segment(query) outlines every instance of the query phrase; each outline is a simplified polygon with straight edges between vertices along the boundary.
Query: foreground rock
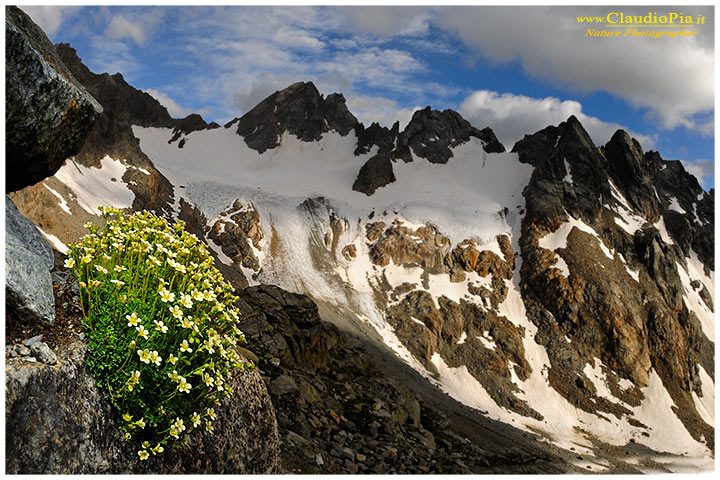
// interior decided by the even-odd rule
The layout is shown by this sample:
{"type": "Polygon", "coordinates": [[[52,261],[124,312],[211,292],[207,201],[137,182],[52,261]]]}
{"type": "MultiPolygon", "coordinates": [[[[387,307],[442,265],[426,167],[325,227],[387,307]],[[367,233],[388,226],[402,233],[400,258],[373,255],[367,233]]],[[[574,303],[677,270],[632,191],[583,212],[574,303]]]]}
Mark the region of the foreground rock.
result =
{"type": "Polygon", "coordinates": [[[193,435],[187,447],[179,449],[167,449],[163,455],[141,463],[137,454],[137,446],[125,442],[113,419],[114,414],[95,386],[95,382],[84,366],[86,347],[82,342],[76,342],[59,351],[57,365],[47,365],[22,359],[11,359],[6,364],[6,468],[8,473],[23,474],[40,473],[53,474],[142,473],[275,473],[278,467],[278,437],[274,411],[264,384],[257,373],[239,375],[234,381],[235,394],[220,407],[214,434],[193,435]]]}
{"type": "Polygon", "coordinates": [[[277,473],[279,469],[279,439],[275,414],[266,386],[257,371],[238,375],[231,382],[235,393],[218,408],[213,435],[203,431],[191,436],[187,446],[179,449],[168,448],[162,455],[141,462],[137,454],[138,446],[125,441],[115,422],[116,415],[98,389],[92,376],[85,366],[87,350],[81,331],[77,285],[67,272],[53,271],[58,309],[58,320],[54,326],[34,327],[25,332],[10,318],[8,328],[5,375],[6,379],[6,472],[18,474],[178,473],[217,474],[254,474],[277,473]],[[22,344],[26,336],[41,334],[43,341],[34,343],[29,349],[22,344]]]}
{"type": "Polygon", "coordinates": [[[60,59],[52,44],[42,30],[21,10],[15,7],[6,7],[6,145],[7,191],[14,191],[36,183],[56,172],[67,158],[75,154],[81,147],[95,120],[102,112],[102,106],[80,85],[60,59]]]}
{"type": "Polygon", "coordinates": [[[52,249],[33,223],[21,214],[10,198],[6,197],[5,201],[6,233],[5,269],[6,275],[6,300],[8,310],[13,312],[23,323],[38,321],[51,323],[55,322],[55,309],[50,272],[54,263],[52,249]]]}

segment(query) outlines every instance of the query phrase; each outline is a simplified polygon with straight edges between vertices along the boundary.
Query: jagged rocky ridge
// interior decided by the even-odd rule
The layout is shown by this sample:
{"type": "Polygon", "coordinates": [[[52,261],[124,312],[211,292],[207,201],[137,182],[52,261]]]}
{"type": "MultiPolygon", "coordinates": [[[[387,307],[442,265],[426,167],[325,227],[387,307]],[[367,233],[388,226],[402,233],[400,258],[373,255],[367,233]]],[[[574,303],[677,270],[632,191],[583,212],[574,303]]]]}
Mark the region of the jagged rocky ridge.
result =
{"type": "MultiPolygon", "coordinates": [[[[521,246],[524,260],[521,273],[524,298],[534,323],[538,326],[538,340],[545,345],[552,361],[548,379],[580,408],[621,416],[629,411],[619,403],[599,399],[582,369],[588,359],[598,358],[620,376],[631,379],[637,387],[647,386],[650,369],[656,370],[674,401],[676,414],[696,439],[705,441],[713,448],[714,428],[702,420],[693,405],[692,393],[701,395],[698,365],[713,378],[714,346],[695,315],[683,300],[684,287],[675,265],[687,268],[687,257],[694,251],[708,272],[714,269],[714,252],[711,240],[713,192],[706,193],[678,161],[665,162],[656,151],[643,154],[640,144],[619,130],[603,148],[595,147],[575,116],[565,122],[524,138],[514,146],[521,160],[535,165],[532,177],[524,192],[527,208],[522,227],[521,246]],[[567,234],[566,247],[553,252],[541,246],[538,241],[572,219],[581,220],[599,234],[596,238],[576,227],[567,234]],[[567,265],[569,276],[552,267],[558,253],[567,265]],[[572,347],[555,348],[551,345],[567,335],[572,347]],[[637,225],[630,229],[624,219],[629,212],[637,217],[637,225]],[[658,228],[665,228],[670,237],[664,241],[658,228]],[[603,246],[613,253],[610,257],[602,251],[603,246]],[[637,279],[632,278],[631,271],[637,272],[637,279]]],[[[616,396],[628,405],[637,405],[637,392],[616,388],[616,396]]],[[[695,288],[704,292],[708,287],[699,280],[695,288]]]]}
{"type": "Polygon", "coordinates": [[[504,148],[490,128],[478,130],[453,110],[438,111],[428,108],[416,112],[405,129],[401,133],[397,121],[390,130],[374,122],[367,128],[354,117],[347,108],[343,94],[333,93],[325,99],[311,82],[299,82],[271,95],[246,114],[227,123],[224,128],[230,128],[237,124],[235,131],[242,136],[249,147],[261,153],[279,146],[282,134],[287,132],[306,142],[321,140],[323,132],[335,131],[344,136],[354,130],[357,137],[356,155],[370,152],[374,146],[378,151],[361,167],[352,189],[370,195],[379,188],[395,181],[392,163],[399,159],[408,162],[412,161],[411,148],[420,156],[433,163],[446,163],[453,155],[451,148],[468,141],[471,136],[483,140],[485,152],[504,152],[504,148]]]}
{"type": "MultiPolygon", "coordinates": [[[[677,416],[694,439],[713,448],[713,429],[699,405],[713,392],[712,320],[697,319],[700,312],[712,316],[713,227],[714,191],[705,192],[677,161],[664,161],[657,152],[646,152],[622,130],[604,147],[596,148],[576,118],[533,134],[516,144],[512,155],[492,156],[504,150],[489,129],[477,130],[453,111],[418,110],[404,132],[374,124],[366,128],[348,112],[341,94],[322,97],[311,83],[299,83],[271,96],[242,117],[226,125],[227,134],[240,135],[252,154],[237,150],[238,159],[278,156],[296,139],[311,148],[337,138],[353,146],[334,155],[357,159],[352,187],[369,199],[354,211],[341,205],[348,200],[314,196],[277,210],[264,196],[240,189],[220,209],[212,209],[183,181],[175,181],[158,210],[193,222],[215,250],[222,268],[234,274],[239,285],[273,281],[290,290],[311,294],[325,318],[342,323],[337,317],[353,317],[347,328],[380,342],[398,340],[394,350],[417,368],[445,385],[464,367],[469,374],[465,383],[477,382],[490,400],[478,399],[473,407],[499,406],[490,413],[544,430],[554,419],[528,388],[542,378],[580,420],[629,426],[623,441],[645,442],[659,431],[636,418],[658,378],[675,406],[661,415],[677,416]],[[477,163],[523,162],[518,172],[525,183],[514,188],[517,195],[477,218],[467,231],[452,230],[439,212],[422,218],[400,203],[383,208],[371,202],[404,182],[408,159],[420,169],[425,162],[450,170],[470,149],[477,163]],[[336,294],[330,295],[300,262],[306,250],[310,266],[336,294]],[[363,321],[371,310],[380,312],[384,326],[363,321]],[[491,219],[506,226],[486,235],[484,223],[491,219]],[[282,224],[285,216],[305,226],[294,232],[282,224]],[[546,352],[548,364],[538,363],[538,351],[546,352]],[[476,138],[481,148],[472,150],[476,138]]],[[[179,134],[175,126],[144,123],[165,128],[163,147],[153,145],[147,129],[131,129],[149,163],[142,167],[154,173],[152,165],[172,179],[167,159],[188,155],[204,140],[202,130],[179,134]]],[[[236,169],[244,170],[250,164],[238,163],[236,169]]]]}

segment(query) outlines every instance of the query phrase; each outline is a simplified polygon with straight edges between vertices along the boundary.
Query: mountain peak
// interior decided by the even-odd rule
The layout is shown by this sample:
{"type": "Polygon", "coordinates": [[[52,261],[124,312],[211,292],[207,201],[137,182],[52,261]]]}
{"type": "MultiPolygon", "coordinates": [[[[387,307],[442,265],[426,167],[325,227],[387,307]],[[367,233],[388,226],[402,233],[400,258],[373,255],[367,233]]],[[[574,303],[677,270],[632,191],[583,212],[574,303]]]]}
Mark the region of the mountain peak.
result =
{"type": "Polygon", "coordinates": [[[282,90],[273,93],[244,115],[226,124],[226,129],[237,123],[236,132],[244,138],[247,145],[261,153],[280,144],[282,133],[289,132],[304,141],[319,141],[323,133],[334,130],[345,136],[354,128],[358,121],[347,109],[344,96],[340,94],[332,94],[324,99],[312,82],[297,82],[282,90]]]}

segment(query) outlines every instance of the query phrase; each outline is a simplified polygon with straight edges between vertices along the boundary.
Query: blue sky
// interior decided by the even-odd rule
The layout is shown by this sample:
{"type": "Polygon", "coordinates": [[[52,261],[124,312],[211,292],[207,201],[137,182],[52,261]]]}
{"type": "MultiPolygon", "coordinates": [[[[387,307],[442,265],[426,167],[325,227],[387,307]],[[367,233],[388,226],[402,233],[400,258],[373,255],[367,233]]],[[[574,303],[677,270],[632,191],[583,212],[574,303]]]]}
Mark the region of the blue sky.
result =
{"type": "Polygon", "coordinates": [[[647,149],[659,150],[664,158],[684,160],[692,172],[704,178],[705,187],[713,186],[714,130],[714,11],[712,7],[460,7],[310,7],[296,6],[146,7],[23,7],[55,42],[69,42],[93,72],[121,72],[129,83],[154,95],[175,117],[200,112],[206,119],[224,123],[244,113],[268,95],[297,81],[313,81],[322,93],[343,92],[354,115],[367,124],[374,120],[389,126],[397,119],[406,124],[415,109],[427,106],[456,109],[479,129],[490,125],[508,149],[523,136],[576,114],[597,144],[604,144],[618,127],[626,129],[647,149]],[[698,33],[693,38],[585,38],[587,27],[579,26],[576,16],[605,15],[618,9],[629,15],[681,11],[688,15],[705,15],[707,24],[692,28],[698,33]]]}

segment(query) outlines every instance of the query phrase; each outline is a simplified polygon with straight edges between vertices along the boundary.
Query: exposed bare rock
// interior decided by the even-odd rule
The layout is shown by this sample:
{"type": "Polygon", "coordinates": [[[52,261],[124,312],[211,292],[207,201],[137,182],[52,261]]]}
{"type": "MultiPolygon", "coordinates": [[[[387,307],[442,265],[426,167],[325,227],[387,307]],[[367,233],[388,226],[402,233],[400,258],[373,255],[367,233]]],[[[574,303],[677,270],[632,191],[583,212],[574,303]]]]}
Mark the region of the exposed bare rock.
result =
{"type": "MultiPolygon", "coordinates": [[[[695,219],[694,213],[705,198],[713,198],[678,168],[663,160],[654,151],[644,155],[639,144],[620,130],[602,150],[595,147],[578,121],[572,117],[557,127],[549,127],[518,142],[514,148],[521,160],[536,165],[532,177],[524,192],[528,211],[523,219],[520,243],[523,261],[521,272],[523,297],[529,317],[538,327],[537,340],[546,347],[550,360],[549,381],[554,388],[579,408],[600,414],[606,412],[619,418],[628,413],[622,404],[599,397],[583,372],[584,365],[594,365],[597,360],[614,375],[631,380],[638,387],[646,385],[651,368],[657,372],[678,408],[676,412],[694,438],[705,441],[712,448],[714,437],[713,429],[703,422],[693,404],[691,393],[699,394],[698,366],[712,369],[712,344],[702,332],[699,322],[683,300],[684,291],[677,269],[683,267],[692,247],[709,268],[707,249],[699,239],[710,223],[708,217],[695,219]],[[553,252],[540,247],[539,240],[571,218],[580,220],[593,229],[597,236],[572,227],[567,236],[566,247],[553,252]],[[648,222],[632,235],[617,225],[618,212],[627,210],[648,222]],[[674,242],[666,243],[657,229],[650,226],[663,217],[674,242]],[[560,256],[569,269],[569,276],[558,268],[555,256],[560,256]],[[671,201],[681,202],[686,214],[670,209],[671,201]],[[629,269],[637,272],[637,279],[630,276],[629,269]]],[[[616,387],[618,398],[631,405],[640,401],[616,387]]]]}
{"type": "Polygon", "coordinates": [[[14,191],[36,183],[53,174],[61,167],[66,158],[77,153],[97,118],[104,111],[98,103],[73,76],[61,60],[45,33],[18,7],[6,7],[6,123],[6,191],[14,191]]]}
{"type": "Polygon", "coordinates": [[[244,267],[257,272],[260,268],[260,263],[252,248],[259,249],[264,236],[260,224],[260,216],[252,204],[244,205],[240,200],[236,200],[233,205],[221,213],[208,232],[208,238],[221,247],[223,253],[232,260],[235,265],[244,267]]]}
{"type": "Polygon", "coordinates": [[[9,360],[6,364],[6,431],[7,435],[6,466],[8,473],[22,474],[177,473],[232,473],[241,474],[276,473],[279,467],[279,446],[275,416],[266,387],[256,372],[238,375],[231,381],[235,393],[218,408],[214,434],[201,433],[192,436],[186,448],[166,449],[165,453],[142,462],[137,455],[138,446],[125,442],[115,423],[115,415],[96,387],[93,378],[84,366],[86,347],[83,343],[74,343],[58,351],[58,364],[29,363],[22,360],[9,360]]]}
{"type": "Polygon", "coordinates": [[[281,91],[277,91],[240,118],[235,119],[225,125],[225,129],[234,127],[239,135],[243,136],[247,145],[260,153],[279,146],[282,133],[287,132],[304,141],[315,141],[320,139],[323,133],[334,130],[344,136],[348,134],[357,123],[357,119],[347,110],[344,97],[340,94],[333,94],[324,99],[312,82],[298,82],[281,91]]]}
{"type": "Polygon", "coordinates": [[[421,266],[429,273],[439,273],[444,272],[443,262],[450,245],[448,238],[440,233],[431,225],[422,226],[415,230],[405,227],[400,223],[396,222],[385,230],[383,234],[370,248],[370,259],[375,265],[387,266],[392,260],[393,264],[410,266],[414,265],[421,266]]]}
{"type": "Polygon", "coordinates": [[[33,223],[20,213],[11,199],[6,196],[5,203],[6,233],[5,268],[6,282],[6,299],[8,311],[14,313],[24,324],[36,321],[54,323],[55,319],[54,300],[50,272],[54,264],[52,249],[33,223]]]}

